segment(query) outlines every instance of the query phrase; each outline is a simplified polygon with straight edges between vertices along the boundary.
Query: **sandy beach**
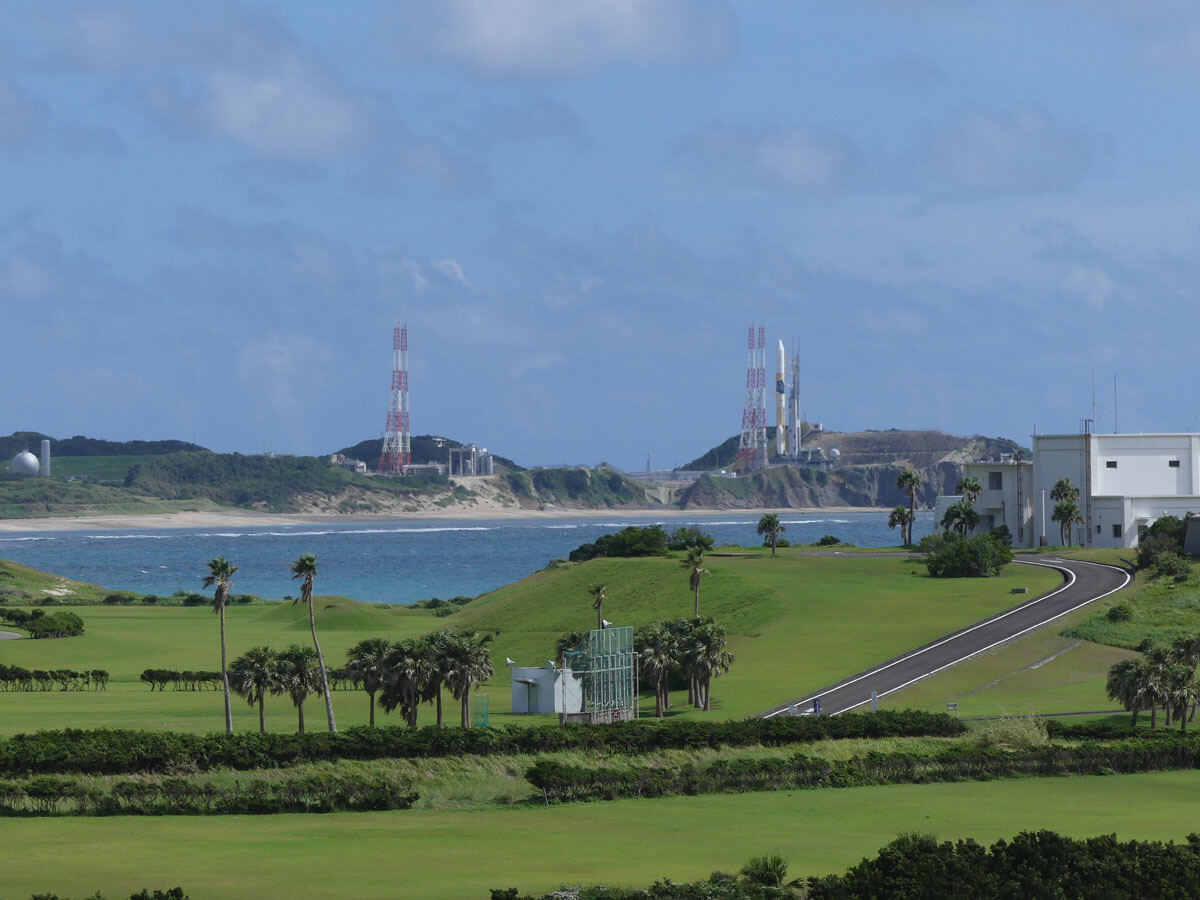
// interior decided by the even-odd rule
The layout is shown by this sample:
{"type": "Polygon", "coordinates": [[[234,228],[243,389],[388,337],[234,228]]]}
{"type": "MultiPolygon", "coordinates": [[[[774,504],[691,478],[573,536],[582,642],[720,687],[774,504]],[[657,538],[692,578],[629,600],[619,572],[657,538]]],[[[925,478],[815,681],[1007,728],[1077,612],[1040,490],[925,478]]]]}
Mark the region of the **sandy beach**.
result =
{"type": "Polygon", "coordinates": [[[203,511],[140,515],[132,514],[16,519],[0,520],[0,533],[99,530],[198,528],[206,529],[337,523],[360,523],[418,520],[448,520],[594,518],[676,519],[681,517],[750,516],[771,512],[789,515],[825,515],[881,511],[875,508],[859,507],[827,507],[817,508],[694,510],[659,509],[571,509],[561,508],[542,510],[503,508],[442,509],[367,515],[277,514],[236,511],[203,511]]]}

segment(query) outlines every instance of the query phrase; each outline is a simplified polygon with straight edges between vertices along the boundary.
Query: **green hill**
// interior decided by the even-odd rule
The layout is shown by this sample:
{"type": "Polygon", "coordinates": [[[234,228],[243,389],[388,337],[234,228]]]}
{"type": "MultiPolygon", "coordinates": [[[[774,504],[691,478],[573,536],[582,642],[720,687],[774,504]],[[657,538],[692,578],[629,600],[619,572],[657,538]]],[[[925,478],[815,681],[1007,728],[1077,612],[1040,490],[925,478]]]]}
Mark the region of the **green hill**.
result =
{"type": "Polygon", "coordinates": [[[9,458],[24,450],[39,454],[41,440],[50,439],[52,457],[125,456],[156,455],[175,452],[205,449],[193,443],[176,440],[137,440],[121,442],[90,438],[80,435],[69,438],[59,439],[38,432],[20,431],[0,438],[0,459],[9,458]]]}
{"type": "MultiPolygon", "coordinates": [[[[412,463],[423,464],[436,463],[447,464],[448,450],[464,447],[462,443],[448,438],[430,435],[418,435],[411,438],[412,463]]],[[[335,451],[350,458],[365,461],[370,469],[374,469],[382,452],[382,438],[373,438],[361,441],[354,445],[335,451]]],[[[522,471],[522,468],[510,459],[493,453],[492,456],[498,471],[522,471]]]]}

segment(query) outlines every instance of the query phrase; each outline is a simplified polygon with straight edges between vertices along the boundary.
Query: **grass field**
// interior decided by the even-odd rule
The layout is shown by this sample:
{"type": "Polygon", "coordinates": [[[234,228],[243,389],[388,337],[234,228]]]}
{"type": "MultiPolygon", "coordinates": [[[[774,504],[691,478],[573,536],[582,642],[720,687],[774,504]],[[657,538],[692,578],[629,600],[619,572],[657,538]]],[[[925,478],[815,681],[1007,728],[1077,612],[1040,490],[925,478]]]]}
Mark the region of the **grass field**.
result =
{"type": "MultiPolygon", "coordinates": [[[[744,718],[1013,605],[1012,586],[1023,586],[1038,594],[1059,583],[1054,571],[1016,565],[992,579],[930,579],[908,559],[783,556],[713,559],[702,589],[701,610],[728,628],[736,661],[731,672],[713,683],[714,711],[688,714],[744,718]]],[[[50,727],[114,726],[211,730],[221,725],[221,700],[214,692],[152,692],[137,679],[144,668],[218,670],[217,620],[208,608],[92,606],[78,609],[87,630],[80,638],[0,643],[0,661],[29,668],[107,669],[113,677],[107,692],[12,693],[0,695],[0,734],[50,727]]],[[[347,648],[369,636],[412,637],[437,628],[457,625],[494,631],[497,675],[485,686],[495,723],[530,720],[510,715],[511,691],[502,661],[508,655],[523,664],[537,664],[553,656],[555,639],[564,632],[594,626],[589,584],[608,582],[607,618],[632,625],[691,615],[693,602],[685,572],[675,559],[595,560],[565,569],[546,570],[487,595],[455,615],[440,619],[425,611],[375,607],[335,598],[318,598],[318,619],[323,648],[332,667],[342,664],[347,648]]],[[[277,648],[310,641],[303,607],[255,605],[228,609],[229,658],[262,643],[277,648]]],[[[340,726],[366,722],[366,695],[348,691],[334,694],[340,726]]],[[[294,711],[285,698],[268,701],[268,728],[294,729],[294,711]]],[[[254,711],[240,701],[234,712],[238,729],[258,727],[254,711]]],[[[432,709],[423,707],[421,722],[431,721],[432,709]]],[[[682,693],[675,708],[686,709],[682,693]]],[[[308,718],[320,700],[312,698],[308,718]]]]}
{"type": "Polygon", "coordinates": [[[524,891],[545,891],[564,883],[617,883],[642,887],[665,875],[677,880],[705,877],[715,869],[735,872],[750,856],[777,851],[789,861],[792,876],[842,871],[903,832],[932,833],[946,840],[970,836],[985,844],[1024,830],[1050,829],[1075,837],[1116,833],[1120,839],[1182,839],[1197,828],[1194,797],[1200,789],[1200,773],[1184,772],[1111,777],[1081,777],[690,797],[482,811],[419,811],[298,816],[0,819],[0,840],[5,847],[4,898],[24,898],[37,891],[83,897],[97,890],[115,897],[139,888],[183,885],[193,898],[255,900],[350,897],[360,900],[485,900],[491,887],[517,886],[524,891]]]}

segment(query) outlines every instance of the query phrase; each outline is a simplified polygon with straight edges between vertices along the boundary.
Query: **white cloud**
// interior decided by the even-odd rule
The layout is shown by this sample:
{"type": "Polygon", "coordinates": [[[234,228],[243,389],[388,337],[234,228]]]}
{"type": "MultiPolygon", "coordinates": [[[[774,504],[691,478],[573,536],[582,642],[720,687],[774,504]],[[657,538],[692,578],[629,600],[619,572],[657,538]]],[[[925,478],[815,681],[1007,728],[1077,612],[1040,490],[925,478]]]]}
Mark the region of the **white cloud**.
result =
{"type": "Polygon", "coordinates": [[[830,192],[844,187],[855,178],[861,164],[860,154],[852,141],[841,135],[803,128],[750,131],[726,126],[713,126],[686,139],[682,145],[683,153],[694,165],[710,174],[778,189],[807,193],[830,192]]]}
{"type": "Polygon", "coordinates": [[[366,130],[365,120],[347,95],[298,68],[289,66],[283,71],[254,74],[226,69],[213,70],[207,77],[207,97],[203,104],[204,118],[215,132],[248,145],[263,155],[277,157],[323,157],[342,151],[357,142],[366,130]]]}
{"type": "Polygon", "coordinates": [[[1065,285],[1069,290],[1082,298],[1086,304],[1095,309],[1101,309],[1117,288],[1115,282],[1106,274],[1100,270],[1081,267],[1074,267],[1067,274],[1065,278],[1065,285]]]}
{"type": "Polygon", "coordinates": [[[442,0],[434,5],[420,0],[403,0],[397,4],[396,22],[402,54],[446,60],[489,77],[540,77],[588,71],[616,61],[683,63],[713,63],[725,59],[732,51],[735,38],[732,13],[718,0],[469,0],[442,0]]]}
{"type": "Polygon", "coordinates": [[[1074,186],[1090,166],[1091,158],[1087,140],[1061,126],[1041,106],[1029,105],[1006,111],[998,111],[976,106],[964,108],[932,136],[923,150],[924,165],[932,179],[960,189],[1004,192],[1035,192],[1064,190],[1074,186]]]}
{"type": "Polygon", "coordinates": [[[436,259],[431,261],[431,265],[448,277],[457,282],[465,286],[471,286],[471,283],[465,275],[461,265],[457,260],[451,259],[436,259]]]}
{"type": "Polygon", "coordinates": [[[22,256],[13,256],[0,269],[0,296],[8,296],[20,299],[37,299],[50,294],[57,288],[57,281],[51,273],[22,256]]]}

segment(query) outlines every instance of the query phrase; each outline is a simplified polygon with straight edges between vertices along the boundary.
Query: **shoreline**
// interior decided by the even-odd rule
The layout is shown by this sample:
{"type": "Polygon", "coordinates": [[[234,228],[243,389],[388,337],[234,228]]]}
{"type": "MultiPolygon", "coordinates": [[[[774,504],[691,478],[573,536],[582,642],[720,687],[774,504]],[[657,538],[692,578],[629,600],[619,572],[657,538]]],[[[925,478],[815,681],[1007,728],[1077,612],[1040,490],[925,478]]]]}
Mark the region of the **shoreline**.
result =
{"type": "Polygon", "coordinates": [[[205,528],[370,523],[428,520],[477,520],[597,518],[678,519],[692,517],[700,520],[717,516],[752,516],[773,513],[781,515],[832,515],[886,512],[886,508],[866,507],[805,507],[799,508],[705,509],[682,510],[670,509],[563,509],[541,510],[517,509],[464,509],[357,515],[331,514],[281,514],[234,511],[204,511],[146,514],[109,514],[0,520],[0,535],[5,533],[143,529],[154,530],[205,528]]]}

